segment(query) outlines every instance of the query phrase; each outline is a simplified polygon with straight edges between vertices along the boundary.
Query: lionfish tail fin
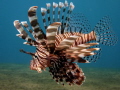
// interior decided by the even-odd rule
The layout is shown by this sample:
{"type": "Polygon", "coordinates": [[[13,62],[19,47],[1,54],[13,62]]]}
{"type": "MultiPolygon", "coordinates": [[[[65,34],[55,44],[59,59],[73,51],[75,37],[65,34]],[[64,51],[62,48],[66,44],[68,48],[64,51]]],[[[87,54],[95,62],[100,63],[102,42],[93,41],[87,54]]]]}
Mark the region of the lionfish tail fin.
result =
{"type": "Polygon", "coordinates": [[[117,38],[113,31],[112,32],[111,21],[109,17],[110,16],[104,16],[97,24],[94,29],[94,30],[96,34],[96,41],[101,43],[102,44],[110,46],[115,45],[117,42],[117,38]]]}

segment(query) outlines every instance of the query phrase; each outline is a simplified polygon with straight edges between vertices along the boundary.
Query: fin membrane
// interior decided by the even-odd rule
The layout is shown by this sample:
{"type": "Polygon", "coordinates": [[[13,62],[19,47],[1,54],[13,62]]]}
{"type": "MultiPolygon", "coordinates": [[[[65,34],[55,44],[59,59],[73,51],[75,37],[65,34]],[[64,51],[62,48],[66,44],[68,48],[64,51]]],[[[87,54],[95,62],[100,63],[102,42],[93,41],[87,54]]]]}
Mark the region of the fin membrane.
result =
{"type": "Polygon", "coordinates": [[[82,13],[73,13],[70,18],[69,25],[69,32],[76,32],[85,33],[89,33],[91,31],[91,27],[88,20],[87,19],[82,13]]]}
{"type": "Polygon", "coordinates": [[[109,17],[110,16],[104,16],[96,25],[94,28],[94,30],[96,33],[96,37],[97,37],[96,41],[102,43],[100,44],[109,45],[107,46],[115,45],[117,42],[117,38],[113,31],[112,32],[111,21],[109,17]]]}

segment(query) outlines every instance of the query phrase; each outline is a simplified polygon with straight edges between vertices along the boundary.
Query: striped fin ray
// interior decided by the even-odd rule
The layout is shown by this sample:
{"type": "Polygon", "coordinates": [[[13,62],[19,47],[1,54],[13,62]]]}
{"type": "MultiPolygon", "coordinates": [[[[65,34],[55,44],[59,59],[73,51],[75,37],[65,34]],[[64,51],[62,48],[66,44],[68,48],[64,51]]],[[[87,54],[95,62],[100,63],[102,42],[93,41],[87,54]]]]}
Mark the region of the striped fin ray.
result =
{"type": "Polygon", "coordinates": [[[89,33],[91,31],[91,27],[88,20],[87,19],[82,13],[73,13],[70,18],[69,23],[69,31],[74,32],[87,33],[89,33]]]}
{"type": "Polygon", "coordinates": [[[69,37],[60,42],[60,43],[56,48],[56,50],[64,50],[70,48],[75,41],[79,36],[75,35],[73,35],[69,37]]]}
{"type": "MultiPolygon", "coordinates": [[[[62,19],[61,20],[62,24],[60,33],[63,34],[64,33],[65,25],[64,25],[66,21],[65,18],[66,20],[68,9],[69,11],[68,7],[68,3],[67,0],[65,0],[64,6],[62,10],[62,18],[61,16],[62,19]]],[[[62,2],[62,4],[63,4],[63,3],[62,2]]]]}
{"type": "Polygon", "coordinates": [[[60,43],[60,42],[69,37],[73,35],[75,35],[79,36],[75,41],[72,46],[81,44],[94,40],[96,40],[96,36],[94,31],[91,31],[91,32],[87,34],[83,34],[78,32],[70,32],[62,34],[60,34],[56,35],[56,43],[55,41],[56,45],[57,47],[60,43]]]}
{"type": "Polygon", "coordinates": [[[23,39],[27,41],[28,42],[24,42],[23,44],[32,45],[33,46],[37,46],[38,43],[31,38],[24,29],[20,22],[18,21],[20,20],[15,20],[14,23],[15,28],[17,29],[20,34],[15,35],[18,36],[23,39]]]}
{"type": "Polygon", "coordinates": [[[50,25],[48,27],[46,31],[47,43],[47,45],[49,49],[50,53],[53,53],[55,48],[55,41],[58,29],[58,27],[62,24],[59,22],[55,22],[50,25]]]}
{"type": "Polygon", "coordinates": [[[75,43],[73,43],[73,46],[76,46],[80,44],[83,44],[90,41],[96,40],[96,35],[94,31],[91,31],[91,32],[87,34],[80,33],[78,32],[72,34],[77,35],[81,36],[80,37],[76,39],[75,43]]]}
{"type": "MultiPolygon", "coordinates": [[[[62,23],[63,17],[64,13],[65,15],[65,8],[66,10],[65,5],[63,2],[59,2],[58,11],[58,16],[57,20],[62,23]]],[[[61,26],[58,30],[57,34],[61,34],[62,24],[61,26]]]]}
{"type": "Polygon", "coordinates": [[[68,8],[68,4],[67,0],[65,2],[65,4],[64,4],[61,2],[62,5],[64,5],[61,11],[63,12],[61,12],[62,14],[61,21],[62,23],[60,33],[63,34],[64,32],[64,25],[66,14],[67,11],[66,11],[68,8]]]}
{"type": "Polygon", "coordinates": [[[66,6],[63,8],[62,21],[61,20],[62,24],[61,29],[61,34],[65,33],[66,31],[67,33],[68,24],[68,20],[69,22],[70,15],[72,12],[75,6],[74,6],[72,2],[70,4],[68,8],[68,2],[66,0],[64,5],[66,6]]]}
{"type": "MultiPolygon", "coordinates": [[[[68,33],[60,34],[56,35],[56,39],[55,43],[56,47],[60,44],[60,42],[69,37],[73,35],[81,36],[81,34],[79,33],[74,33],[70,32],[72,33],[68,33]]],[[[76,41],[78,39],[77,37],[76,41]]]]}
{"type": "Polygon", "coordinates": [[[47,26],[45,15],[47,10],[46,8],[41,8],[41,11],[43,22],[45,30],[46,30],[47,26]]]}
{"type": "Polygon", "coordinates": [[[62,21],[61,20],[60,16],[62,12],[61,11],[61,10],[64,6],[65,5],[61,2],[59,2],[58,11],[58,22],[62,21]]]}
{"type": "MultiPolygon", "coordinates": [[[[99,48],[99,50],[96,50],[94,51],[95,55],[83,57],[83,59],[88,60],[90,62],[95,62],[100,58],[101,52],[101,48],[99,44],[96,44],[96,45],[86,48],[88,49],[95,48],[99,48]]],[[[91,42],[86,42],[89,43],[94,43],[96,41],[89,41],[91,42]]]]}
{"type": "Polygon", "coordinates": [[[55,46],[57,47],[60,43],[60,42],[69,37],[73,34],[71,33],[67,33],[63,34],[60,34],[56,35],[55,46]]]}
{"type": "Polygon", "coordinates": [[[55,10],[58,6],[58,4],[54,2],[53,3],[53,22],[56,22],[55,15],[56,15],[55,10]]]}
{"type": "Polygon", "coordinates": [[[37,57],[39,54],[42,59],[46,59],[49,55],[49,51],[48,53],[47,49],[45,49],[43,45],[39,45],[36,49],[36,53],[35,54],[37,57]]]}
{"type": "Polygon", "coordinates": [[[49,26],[51,23],[50,10],[51,4],[50,3],[46,3],[47,8],[47,12],[48,22],[49,26]]]}
{"type": "Polygon", "coordinates": [[[50,8],[51,6],[51,4],[49,3],[46,4],[47,8],[45,11],[46,12],[47,10],[47,17],[48,19],[45,19],[44,15],[42,15],[43,17],[43,22],[45,27],[47,27],[47,23],[48,23],[48,27],[51,23],[57,22],[61,22],[62,23],[61,28],[60,27],[57,33],[59,34],[64,33],[65,26],[67,28],[68,27],[67,22],[68,24],[69,18],[71,13],[74,8],[74,6],[72,2],[70,3],[69,8],[68,10],[68,4],[67,0],[65,0],[65,3],[59,2],[59,6],[57,3],[53,2],[52,7],[52,8],[50,8]],[[52,13],[51,10],[51,9],[52,9],[52,13]],[[48,22],[45,21],[47,20],[48,22]],[[57,16],[57,20],[56,18],[57,16]],[[46,23],[46,26],[45,24],[46,23]]]}
{"type": "Polygon", "coordinates": [[[32,34],[33,34],[33,38],[34,37],[36,41],[41,42],[43,44],[45,44],[44,40],[46,36],[45,35],[41,28],[40,28],[39,24],[37,20],[36,11],[38,7],[36,6],[32,6],[34,7],[30,7],[28,11],[28,15],[30,23],[33,29],[34,30],[32,34]]]}
{"type": "MultiPolygon", "coordinates": [[[[33,32],[30,28],[27,22],[28,21],[22,21],[21,23],[27,30],[28,31],[31,33],[33,32]]],[[[38,46],[38,42],[34,41],[36,40],[32,40],[29,42],[24,42],[24,44],[34,46],[38,47],[36,46],[38,46]]]]}
{"type": "Polygon", "coordinates": [[[109,17],[110,16],[104,16],[96,25],[94,29],[95,33],[96,31],[97,40],[95,41],[102,43],[100,44],[109,45],[107,46],[115,45],[117,42],[117,38],[112,30],[111,25],[111,21],[109,17]]]}
{"type": "Polygon", "coordinates": [[[92,56],[94,55],[97,54],[92,51],[97,51],[101,48],[93,48],[90,46],[98,45],[98,43],[84,43],[86,44],[81,44],[75,47],[72,47],[66,50],[65,52],[68,59],[71,59],[72,62],[76,62],[76,61],[80,63],[88,63],[89,62],[88,57],[86,61],[86,58],[83,57],[92,56]],[[90,48],[89,49],[89,47],[90,47],[90,48]]]}
{"type": "Polygon", "coordinates": [[[68,28],[69,24],[68,23],[70,19],[70,16],[74,8],[75,7],[73,3],[71,1],[69,8],[67,12],[67,15],[65,19],[66,22],[64,24],[64,32],[68,32],[68,28]]]}
{"type": "Polygon", "coordinates": [[[28,21],[22,21],[21,23],[31,34],[33,32],[30,28],[27,22],[28,21]]]}

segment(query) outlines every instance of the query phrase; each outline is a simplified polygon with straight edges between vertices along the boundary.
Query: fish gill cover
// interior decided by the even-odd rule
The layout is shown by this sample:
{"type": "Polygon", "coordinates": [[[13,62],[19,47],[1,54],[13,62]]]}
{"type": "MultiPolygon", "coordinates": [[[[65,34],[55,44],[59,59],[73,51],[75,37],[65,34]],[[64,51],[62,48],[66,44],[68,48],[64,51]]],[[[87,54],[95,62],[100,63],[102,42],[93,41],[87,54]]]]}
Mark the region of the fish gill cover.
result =
{"type": "Polygon", "coordinates": [[[24,44],[29,45],[36,47],[36,51],[35,53],[27,52],[22,49],[20,51],[27,54],[31,55],[33,60],[31,60],[30,65],[30,69],[38,71],[40,73],[47,68],[49,68],[49,71],[52,76],[59,84],[60,81],[63,86],[66,81],[69,85],[73,85],[75,84],[80,85],[85,81],[85,77],[83,72],[81,68],[76,64],[79,63],[87,63],[94,62],[98,59],[99,59],[101,51],[100,45],[99,43],[110,46],[116,44],[117,40],[117,38],[113,32],[111,26],[111,22],[109,17],[108,16],[104,16],[96,25],[92,31],[91,29],[88,21],[83,14],[79,13],[75,13],[71,14],[74,8],[75,7],[73,3],[68,3],[67,0],[63,3],[64,2],[59,2],[59,4],[53,2],[52,6],[50,3],[46,3],[46,8],[41,8],[42,21],[41,26],[38,21],[36,11],[38,7],[37,6],[33,6],[29,8],[28,12],[28,16],[32,29],[30,28],[28,23],[25,21],[19,22],[19,20],[15,20],[14,23],[15,28],[17,29],[20,34],[15,35],[25,40],[24,44]],[[31,33],[33,37],[29,37],[31,33]],[[29,31],[29,34],[26,32],[29,31]],[[43,26],[45,27],[40,27],[43,26]]]}

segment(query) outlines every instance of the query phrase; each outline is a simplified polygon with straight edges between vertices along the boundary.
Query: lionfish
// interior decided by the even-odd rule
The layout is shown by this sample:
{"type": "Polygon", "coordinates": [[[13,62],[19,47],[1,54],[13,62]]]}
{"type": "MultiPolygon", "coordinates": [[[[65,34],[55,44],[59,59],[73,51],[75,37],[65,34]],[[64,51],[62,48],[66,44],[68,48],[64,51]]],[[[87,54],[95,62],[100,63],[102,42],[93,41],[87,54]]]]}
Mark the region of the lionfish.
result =
{"type": "Polygon", "coordinates": [[[30,69],[38,71],[40,73],[47,68],[49,69],[50,75],[52,75],[52,78],[58,83],[62,82],[61,83],[63,86],[66,81],[69,85],[73,85],[75,84],[80,85],[85,81],[85,77],[83,72],[81,68],[76,64],[79,63],[89,63],[93,61],[94,62],[99,58],[101,50],[100,45],[99,43],[110,46],[115,44],[117,41],[117,39],[111,28],[111,21],[109,17],[108,16],[104,16],[96,25],[92,31],[90,31],[90,26],[87,19],[85,18],[83,14],[78,13],[72,14],[72,12],[75,6],[71,1],[70,5],[66,0],[63,4],[63,2],[59,2],[59,4],[53,2],[52,6],[50,3],[46,3],[46,8],[41,8],[41,14],[43,26],[41,27],[39,23],[38,22],[36,11],[37,11],[38,6],[33,6],[29,8],[28,12],[28,16],[32,29],[30,28],[28,23],[25,21],[19,22],[19,20],[15,20],[14,23],[15,28],[17,29],[20,34],[15,35],[27,41],[23,43],[25,44],[37,47],[36,48],[36,52],[35,53],[27,52],[22,49],[20,51],[27,54],[31,55],[33,59],[30,64],[30,69]],[[26,33],[25,28],[30,34],[34,35],[32,39],[27,32],[26,33]]]}

